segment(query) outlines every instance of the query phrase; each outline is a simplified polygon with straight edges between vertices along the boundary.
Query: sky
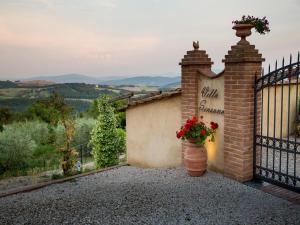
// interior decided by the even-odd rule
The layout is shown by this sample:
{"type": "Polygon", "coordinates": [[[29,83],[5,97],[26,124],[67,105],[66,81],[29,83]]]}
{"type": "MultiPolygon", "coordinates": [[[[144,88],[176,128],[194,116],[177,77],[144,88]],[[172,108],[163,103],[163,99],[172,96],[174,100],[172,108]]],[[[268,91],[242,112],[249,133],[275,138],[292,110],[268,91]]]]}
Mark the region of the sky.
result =
{"type": "Polygon", "coordinates": [[[229,49],[239,40],[232,29],[232,21],[248,14],[258,17],[266,16],[270,23],[271,32],[265,35],[260,35],[254,32],[248,39],[263,55],[266,59],[265,66],[270,63],[274,65],[276,59],[281,60],[283,56],[288,57],[290,53],[296,55],[300,48],[300,0],[201,0],[35,0],[0,0],[0,79],[18,79],[36,76],[76,73],[97,77],[166,74],[180,73],[180,68],[178,64],[187,50],[191,50],[193,40],[199,40],[201,49],[206,50],[214,62],[213,70],[218,71],[224,67],[222,60],[229,49]]]}

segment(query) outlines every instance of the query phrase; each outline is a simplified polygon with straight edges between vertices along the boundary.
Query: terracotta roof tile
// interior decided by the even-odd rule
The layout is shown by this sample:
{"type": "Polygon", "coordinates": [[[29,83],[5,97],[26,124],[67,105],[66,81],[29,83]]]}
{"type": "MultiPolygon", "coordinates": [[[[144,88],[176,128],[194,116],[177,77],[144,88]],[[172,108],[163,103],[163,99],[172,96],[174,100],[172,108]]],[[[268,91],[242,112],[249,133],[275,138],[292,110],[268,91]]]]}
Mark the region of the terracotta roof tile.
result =
{"type": "Polygon", "coordinates": [[[157,94],[149,96],[149,95],[141,97],[141,98],[134,99],[130,99],[130,101],[128,105],[121,110],[127,109],[127,108],[136,106],[141,104],[153,102],[154,101],[163,99],[172,97],[177,95],[181,95],[181,88],[179,88],[177,89],[164,92],[158,92],[157,94]]]}

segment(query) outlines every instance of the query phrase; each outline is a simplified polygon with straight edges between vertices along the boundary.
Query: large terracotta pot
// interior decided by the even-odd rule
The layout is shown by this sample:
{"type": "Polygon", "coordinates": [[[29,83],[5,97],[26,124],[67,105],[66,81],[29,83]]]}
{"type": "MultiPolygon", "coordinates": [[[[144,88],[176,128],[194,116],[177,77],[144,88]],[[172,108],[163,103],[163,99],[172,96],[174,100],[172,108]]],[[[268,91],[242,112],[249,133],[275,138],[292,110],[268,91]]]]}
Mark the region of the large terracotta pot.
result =
{"type": "Polygon", "coordinates": [[[207,168],[207,152],[205,147],[203,146],[199,146],[195,144],[188,142],[185,143],[184,156],[184,164],[189,175],[194,177],[197,176],[202,176],[205,172],[207,168]]]}

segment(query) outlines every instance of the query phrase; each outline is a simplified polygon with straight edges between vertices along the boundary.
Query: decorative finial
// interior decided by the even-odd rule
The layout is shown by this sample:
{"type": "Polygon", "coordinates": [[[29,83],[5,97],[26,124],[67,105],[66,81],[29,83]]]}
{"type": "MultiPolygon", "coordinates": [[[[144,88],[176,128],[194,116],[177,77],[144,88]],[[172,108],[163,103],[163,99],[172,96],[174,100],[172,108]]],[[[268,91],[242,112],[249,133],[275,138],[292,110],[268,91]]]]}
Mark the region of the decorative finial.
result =
{"type": "Polygon", "coordinates": [[[194,40],[193,43],[194,50],[198,50],[199,48],[199,41],[195,42],[194,40]]]}

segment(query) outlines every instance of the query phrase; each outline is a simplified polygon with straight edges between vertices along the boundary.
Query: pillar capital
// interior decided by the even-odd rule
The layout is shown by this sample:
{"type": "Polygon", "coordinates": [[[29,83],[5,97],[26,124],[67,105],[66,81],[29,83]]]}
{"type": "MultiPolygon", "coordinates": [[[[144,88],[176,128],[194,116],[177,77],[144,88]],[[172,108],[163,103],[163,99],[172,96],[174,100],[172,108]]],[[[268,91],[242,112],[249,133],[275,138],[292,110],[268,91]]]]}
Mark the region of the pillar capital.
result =
{"type": "Polygon", "coordinates": [[[229,50],[227,55],[225,55],[225,59],[222,60],[222,62],[229,63],[260,63],[264,61],[265,60],[255,47],[255,45],[251,45],[246,39],[246,37],[251,35],[251,30],[254,26],[250,24],[238,24],[233,27],[233,29],[236,30],[236,36],[241,38],[241,40],[235,45],[231,47],[231,50],[229,50]]]}
{"type": "Polygon", "coordinates": [[[188,65],[194,66],[192,65],[198,66],[211,66],[213,63],[209,57],[205,50],[199,50],[199,42],[193,42],[194,50],[187,51],[186,56],[185,54],[182,60],[179,64],[179,65],[184,66],[190,66],[188,65]]]}

